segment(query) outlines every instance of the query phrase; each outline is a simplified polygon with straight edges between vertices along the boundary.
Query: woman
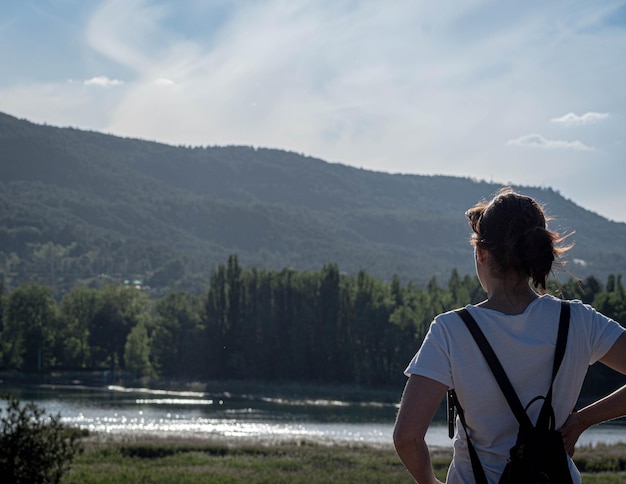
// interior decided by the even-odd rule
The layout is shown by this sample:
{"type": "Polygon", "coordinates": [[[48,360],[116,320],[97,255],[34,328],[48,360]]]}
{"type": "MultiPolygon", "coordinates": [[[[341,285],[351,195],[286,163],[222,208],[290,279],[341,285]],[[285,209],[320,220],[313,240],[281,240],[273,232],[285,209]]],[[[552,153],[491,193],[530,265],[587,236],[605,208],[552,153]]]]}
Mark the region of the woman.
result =
{"type": "MultiPolygon", "coordinates": [[[[564,238],[547,228],[543,210],[532,198],[520,195],[508,188],[500,191],[491,201],[478,204],[466,212],[472,232],[471,242],[475,250],[476,272],[488,298],[479,304],[466,307],[485,334],[524,406],[538,395],[545,395],[549,387],[560,312],[560,301],[552,296],[539,294],[536,290],[543,291],[556,259],[562,257],[569,247],[563,246],[564,238]]],[[[436,316],[421,347],[406,369],[408,377],[394,431],[394,443],[399,456],[415,480],[420,483],[437,483],[430,461],[429,450],[424,439],[428,427],[447,390],[453,388],[464,411],[468,431],[489,483],[498,482],[506,464],[510,448],[514,446],[519,426],[480,351],[462,320],[455,312],[449,312],[436,316]]],[[[598,361],[626,375],[626,332],[620,325],[578,301],[571,301],[568,339],[564,358],[554,383],[553,403],[556,425],[561,431],[566,451],[571,458],[577,438],[587,428],[600,422],[626,415],[626,385],[611,395],[577,412],[573,411],[589,365],[598,361]]],[[[447,483],[475,483],[465,433],[457,423],[457,434],[454,440],[454,456],[448,472],[447,483]]],[[[537,418],[540,405],[530,405],[527,413],[534,423],[537,418]]],[[[573,482],[580,482],[580,476],[569,457],[573,482]]]]}

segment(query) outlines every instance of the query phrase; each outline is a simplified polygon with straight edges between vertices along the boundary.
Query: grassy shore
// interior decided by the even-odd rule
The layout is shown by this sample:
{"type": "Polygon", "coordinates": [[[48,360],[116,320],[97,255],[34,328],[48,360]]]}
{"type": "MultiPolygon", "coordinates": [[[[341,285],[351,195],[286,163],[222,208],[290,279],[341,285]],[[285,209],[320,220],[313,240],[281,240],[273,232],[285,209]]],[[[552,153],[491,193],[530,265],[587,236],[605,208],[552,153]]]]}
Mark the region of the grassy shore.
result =
{"type": "MultiPolygon", "coordinates": [[[[75,460],[70,473],[63,478],[63,483],[204,483],[353,483],[357,482],[380,483],[408,483],[413,482],[391,447],[380,448],[356,445],[335,445],[331,446],[301,442],[268,445],[186,439],[153,439],[141,438],[123,441],[89,437],[85,442],[85,451],[75,460]]],[[[610,446],[583,447],[577,450],[576,461],[586,483],[611,483],[626,482],[626,443],[610,446]]],[[[434,449],[432,460],[439,479],[444,480],[451,456],[450,449],[434,449]]]]}
{"type": "MultiPolygon", "coordinates": [[[[70,472],[62,479],[62,484],[119,483],[273,483],[409,483],[413,482],[391,446],[378,447],[362,445],[338,444],[329,445],[302,441],[287,443],[244,442],[236,440],[188,438],[128,437],[92,435],[84,438],[84,452],[75,458],[70,472]]],[[[141,381],[118,382],[126,386],[201,392],[214,396],[225,395],[262,395],[266,397],[292,399],[319,399],[395,403],[400,400],[401,386],[374,390],[348,385],[316,385],[292,383],[234,382],[141,381]]],[[[575,460],[585,483],[626,483],[626,443],[609,446],[584,447],[577,449],[575,460]]],[[[432,449],[432,461],[439,479],[444,480],[451,457],[451,449],[432,449]]],[[[72,380],[65,375],[52,375],[44,383],[57,384],[72,380]]],[[[5,382],[15,379],[7,377],[5,382]]]]}

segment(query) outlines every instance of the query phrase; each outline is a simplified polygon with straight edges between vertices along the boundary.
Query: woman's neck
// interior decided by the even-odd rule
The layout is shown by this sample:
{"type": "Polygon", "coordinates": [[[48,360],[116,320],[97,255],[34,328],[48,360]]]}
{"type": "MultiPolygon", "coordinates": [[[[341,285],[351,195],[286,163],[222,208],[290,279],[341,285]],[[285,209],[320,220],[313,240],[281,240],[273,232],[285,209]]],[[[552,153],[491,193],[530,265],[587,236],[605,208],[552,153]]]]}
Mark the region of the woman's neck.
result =
{"type": "Polygon", "coordinates": [[[487,299],[477,306],[498,311],[502,313],[511,315],[523,313],[529,304],[533,301],[538,298],[538,294],[531,288],[526,279],[512,281],[509,279],[492,279],[487,291],[488,295],[487,299]]]}

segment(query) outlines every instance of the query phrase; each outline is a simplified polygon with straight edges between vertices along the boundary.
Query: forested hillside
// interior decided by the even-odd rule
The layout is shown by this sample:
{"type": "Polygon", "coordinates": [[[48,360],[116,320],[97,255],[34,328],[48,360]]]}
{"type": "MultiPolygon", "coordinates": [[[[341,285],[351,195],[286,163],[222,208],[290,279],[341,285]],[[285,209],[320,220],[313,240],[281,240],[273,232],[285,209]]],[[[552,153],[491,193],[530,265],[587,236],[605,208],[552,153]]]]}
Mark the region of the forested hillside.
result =
{"type": "MultiPolygon", "coordinates": [[[[363,170],[283,151],[242,147],[178,147],[72,129],[38,125],[0,113],[0,275],[7,289],[35,280],[51,287],[57,299],[77,284],[100,287],[106,282],[135,281],[150,287],[155,298],[175,288],[199,295],[208,285],[211,272],[231,254],[237,254],[243,268],[286,269],[317,271],[327,264],[336,264],[341,272],[355,276],[361,269],[388,282],[395,273],[402,282],[424,287],[434,275],[445,281],[454,267],[463,275],[473,273],[473,261],[463,212],[481,198],[491,196],[499,186],[476,180],[438,176],[394,175],[363,170]]],[[[626,224],[614,223],[583,209],[550,189],[522,187],[521,192],[537,197],[556,218],[553,227],[575,232],[570,271],[582,278],[592,274],[602,280],[610,274],[626,271],[626,224]]]]}

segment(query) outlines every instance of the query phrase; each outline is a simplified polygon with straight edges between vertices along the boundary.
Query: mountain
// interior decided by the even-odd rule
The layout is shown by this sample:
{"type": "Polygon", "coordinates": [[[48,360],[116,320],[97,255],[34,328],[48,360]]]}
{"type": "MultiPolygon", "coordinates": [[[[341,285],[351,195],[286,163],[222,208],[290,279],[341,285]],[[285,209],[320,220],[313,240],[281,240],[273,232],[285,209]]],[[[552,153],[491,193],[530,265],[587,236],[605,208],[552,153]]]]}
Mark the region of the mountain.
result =
{"type": "MultiPolygon", "coordinates": [[[[337,263],[341,271],[353,274],[362,269],[387,281],[396,273],[402,281],[424,285],[434,276],[444,284],[454,267],[462,274],[473,274],[473,258],[464,211],[482,198],[489,198],[500,186],[468,178],[391,174],[369,171],[332,163],[286,151],[235,146],[217,147],[179,147],[79,130],[35,124],[0,113],[0,270],[8,287],[36,278],[60,290],[77,283],[95,284],[100,280],[138,279],[155,288],[201,291],[213,268],[235,253],[243,266],[274,269],[319,270],[324,264],[337,263]]],[[[516,187],[519,191],[537,198],[556,219],[550,226],[565,232],[575,231],[568,269],[579,278],[594,275],[603,282],[609,273],[626,273],[626,224],[612,222],[575,204],[549,188],[516,187]]]]}

